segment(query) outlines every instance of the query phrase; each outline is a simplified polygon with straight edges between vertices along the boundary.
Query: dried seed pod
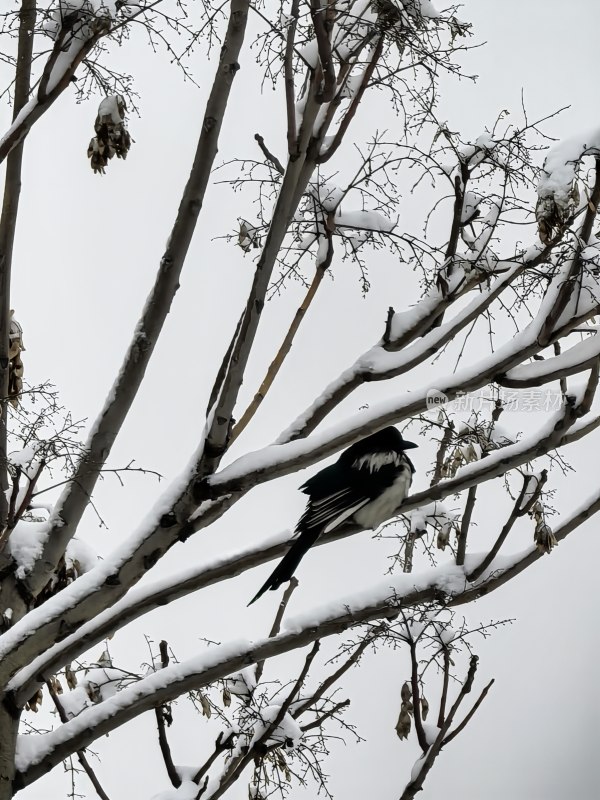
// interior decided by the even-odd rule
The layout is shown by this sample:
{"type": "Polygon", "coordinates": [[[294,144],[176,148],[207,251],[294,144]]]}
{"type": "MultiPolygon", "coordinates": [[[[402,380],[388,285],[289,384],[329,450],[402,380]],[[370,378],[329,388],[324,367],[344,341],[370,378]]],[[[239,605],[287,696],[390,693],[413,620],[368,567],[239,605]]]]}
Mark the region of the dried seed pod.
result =
{"type": "Polygon", "coordinates": [[[398,720],[395,729],[397,734],[400,739],[407,739],[410,732],[412,723],[410,716],[406,710],[403,707],[400,712],[398,720]]]}
{"type": "Polygon", "coordinates": [[[222,697],[224,706],[228,708],[231,704],[231,694],[228,688],[225,686],[223,689],[222,697]]]}
{"type": "Polygon", "coordinates": [[[211,716],[211,708],[207,697],[199,691],[199,701],[201,705],[202,709],[203,715],[210,719],[211,716]]]}
{"type": "Polygon", "coordinates": [[[558,543],[556,538],[553,533],[552,529],[542,520],[536,526],[534,533],[534,541],[539,552],[549,554],[552,550],[554,546],[558,543]]]}
{"type": "Polygon", "coordinates": [[[119,158],[126,159],[132,142],[131,137],[125,125],[126,103],[121,95],[107,96],[100,104],[94,127],[97,135],[92,138],[88,147],[87,155],[94,173],[104,173],[109,160],[115,155],[119,158]]]}
{"type": "Polygon", "coordinates": [[[426,721],[429,711],[429,704],[426,698],[423,696],[421,699],[421,714],[423,721],[426,721]]]}
{"type": "Polygon", "coordinates": [[[9,358],[8,397],[9,401],[14,408],[17,408],[19,404],[19,399],[23,386],[23,381],[22,381],[24,370],[21,354],[25,349],[23,342],[23,334],[22,327],[14,317],[14,311],[10,310],[11,317],[9,331],[9,358]]]}
{"type": "Polygon", "coordinates": [[[99,685],[92,682],[89,682],[86,687],[86,692],[91,701],[95,704],[100,703],[102,699],[101,693],[99,685]]]}
{"type": "Polygon", "coordinates": [[[41,687],[29,700],[26,706],[28,710],[30,710],[36,714],[38,710],[38,706],[42,705],[43,699],[43,692],[41,687]]]}
{"type": "Polygon", "coordinates": [[[287,762],[281,750],[279,748],[275,750],[275,760],[278,767],[283,771],[287,770],[287,762]]]}
{"type": "Polygon", "coordinates": [[[404,703],[408,701],[412,698],[412,691],[407,681],[403,683],[401,690],[401,698],[404,703]]]}
{"type": "Polygon", "coordinates": [[[111,667],[113,666],[109,651],[105,649],[98,658],[97,663],[98,667],[111,667]]]}
{"type": "Polygon", "coordinates": [[[450,530],[447,526],[443,526],[439,531],[437,536],[436,543],[437,548],[443,551],[448,544],[450,535],[450,530]]]}
{"type": "Polygon", "coordinates": [[[65,678],[69,689],[73,690],[77,685],[77,679],[76,674],[71,667],[69,663],[65,668],[65,678]]]}

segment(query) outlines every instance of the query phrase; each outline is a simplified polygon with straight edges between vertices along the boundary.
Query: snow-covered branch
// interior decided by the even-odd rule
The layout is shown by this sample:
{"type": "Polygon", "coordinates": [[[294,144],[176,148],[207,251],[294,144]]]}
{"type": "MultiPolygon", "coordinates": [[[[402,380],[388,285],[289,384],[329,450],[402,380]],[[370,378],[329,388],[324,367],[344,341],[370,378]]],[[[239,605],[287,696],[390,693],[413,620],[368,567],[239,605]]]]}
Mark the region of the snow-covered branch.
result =
{"type": "Polygon", "coordinates": [[[71,12],[63,17],[55,33],[54,45],[46,63],[38,88],[38,92],[21,110],[9,128],[0,140],[0,163],[27,135],[33,126],[70,84],[78,68],[100,40],[110,32],[113,19],[108,7],[102,3],[84,2],[73,0],[71,12]]]}
{"type": "Polygon", "coordinates": [[[340,633],[349,628],[372,620],[395,617],[400,607],[407,608],[423,602],[444,601],[459,594],[465,587],[465,575],[462,569],[450,564],[419,575],[403,575],[389,580],[372,590],[359,593],[291,620],[278,636],[253,642],[242,641],[216,647],[186,662],[172,665],[126,688],[99,704],[83,710],[79,715],[51,733],[35,736],[20,737],[17,755],[18,785],[24,786],[34,781],[70,754],[85,747],[98,738],[157,705],[174,699],[187,691],[200,688],[247,666],[305,646],[319,639],[340,633]]]}
{"type": "MultiPolygon", "coordinates": [[[[540,346],[536,338],[545,317],[543,309],[538,317],[509,342],[499,348],[487,359],[438,378],[434,387],[426,386],[394,400],[374,405],[359,418],[359,422],[340,423],[323,433],[315,433],[305,439],[284,441],[290,437],[287,433],[282,437],[283,443],[269,446],[260,451],[243,456],[219,472],[203,486],[197,488],[197,497],[208,496],[216,497],[245,490],[261,482],[268,481],[314,463],[386,425],[396,424],[425,411],[432,388],[443,394],[450,400],[456,398],[459,392],[471,392],[501,378],[506,372],[539,352],[540,346]]],[[[550,291],[545,300],[546,306],[551,308],[553,295],[550,291]]],[[[561,284],[560,276],[554,281],[554,293],[561,284]]],[[[580,321],[573,318],[570,324],[576,328],[580,321]]],[[[592,315],[587,309],[583,320],[592,315]]]]}

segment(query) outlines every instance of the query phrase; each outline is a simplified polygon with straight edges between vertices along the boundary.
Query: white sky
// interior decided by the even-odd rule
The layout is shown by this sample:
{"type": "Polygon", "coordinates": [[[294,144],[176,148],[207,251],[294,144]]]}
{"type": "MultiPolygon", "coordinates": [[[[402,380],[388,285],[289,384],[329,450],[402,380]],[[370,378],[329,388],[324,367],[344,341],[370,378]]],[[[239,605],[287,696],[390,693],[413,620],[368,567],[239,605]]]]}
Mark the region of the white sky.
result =
{"type": "MultiPolygon", "coordinates": [[[[93,418],[121,360],[162,251],[187,174],[212,73],[199,53],[189,61],[201,88],[184,83],[174,67],[135,40],[115,58],[137,74],[142,118],[131,117],[130,129],[135,142],[127,162],[112,161],[104,178],[92,175],[85,157],[98,102],[75,104],[67,92],[28,137],[12,303],[24,328],[26,373],[31,382],[51,377],[74,416],[93,418]]],[[[469,619],[516,618],[516,622],[475,647],[481,658],[479,686],[495,676],[496,684],[473,722],[438,760],[420,797],[453,800],[563,800],[566,796],[587,800],[599,794],[600,770],[594,748],[600,703],[596,666],[600,645],[593,592],[600,549],[592,522],[518,580],[469,610],[469,619]]],[[[215,236],[231,232],[238,216],[250,217],[251,210],[225,186],[210,190],[178,295],[140,396],[111,459],[119,467],[131,460],[171,477],[186,461],[200,429],[208,391],[225,342],[236,320],[252,275],[250,256],[215,236]]],[[[465,70],[480,74],[477,84],[445,80],[440,116],[466,137],[478,135],[503,108],[519,111],[522,90],[531,118],[570,104],[571,108],[547,126],[556,137],[600,124],[595,100],[600,9],[590,0],[467,1],[460,17],[473,21],[476,38],[489,44],[465,58],[465,70]]],[[[388,259],[376,257],[371,270],[373,289],[365,300],[359,294],[356,271],[340,263],[314,305],[278,387],[235,452],[268,443],[323,385],[380,335],[388,304],[400,310],[407,301],[406,274],[388,259]]],[[[416,742],[400,743],[393,732],[407,663],[398,654],[385,652],[346,678],[343,692],[353,700],[349,717],[367,743],[336,747],[326,766],[336,798],[371,796],[379,799],[399,797],[417,753],[416,742]]],[[[220,640],[263,633],[278,602],[270,595],[250,610],[244,606],[271,566],[236,581],[234,590],[225,584],[155,613],[116,636],[110,646],[119,663],[135,669],[147,655],[143,637],[167,638],[181,659],[198,651],[201,636],[220,640]]],[[[168,554],[156,575],[294,525],[303,505],[298,475],[256,490],[213,529],[168,554]]],[[[154,717],[146,715],[97,745],[104,764],[99,771],[111,799],[149,797],[169,785],[157,750],[154,717]]],[[[378,581],[387,545],[363,535],[310,554],[302,565],[292,612],[353,587],[378,581]]],[[[285,153],[281,94],[255,94],[253,56],[245,50],[217,160],[257,154],[252,135],[258,130],[281,157],[285,153]]],[[[92,513],[86,516],[83,532],[102,554],[127,536],[159,490],[151,478],[130,477],[123,491],[109,477],[98,490],[97,504],[110,529],[100,530],[92,513]]],[[[293,287],[268,307],[251,379],[245,384],[242,406],[253,390],[301,293],[293,287]]],[[[178,704],[172,737],[177,763],[203,762],[213,730],[178,704]]],[[[566,513],[596,485],[595,460],[587,447],[567,455],[579,471],[567,478],[559,495],[566,513]]],[[[67,779],[59,771],[22,793],[29,800],[66,795],[67,779]]],[[[348,400],[335,420],[356,413],[366,397],[361,394],[348,400]]],[[[363,114],[351,132],[357,138],[372,131],[373,116],[363,114]]],[[[293,800],[315,796],[312,788],[292,791],[293,800]]],[[[376,127],[394,127],[383,107],[376,127]]],[[[420,454],[414,460],[423,480],[428,465],[420,454]]],[[[229,797],[246,797],[241,781],[229,797]]],[[[395,385],[370,398],[401,390],[395,385]]],[[[494,519],[480,517],[481,530],[494,519]]],[[[282,665],[299,663],[289,656],[282,665]]]]}

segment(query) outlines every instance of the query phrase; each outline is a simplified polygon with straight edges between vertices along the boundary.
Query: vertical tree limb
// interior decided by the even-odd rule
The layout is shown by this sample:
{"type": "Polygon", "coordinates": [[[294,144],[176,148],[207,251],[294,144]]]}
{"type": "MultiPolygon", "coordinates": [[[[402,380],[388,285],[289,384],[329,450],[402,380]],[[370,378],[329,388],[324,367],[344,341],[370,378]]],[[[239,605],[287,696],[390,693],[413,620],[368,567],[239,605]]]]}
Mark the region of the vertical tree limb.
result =
{"type": "MultiPolygon", "coordinates": [[[[23,155],[23,143],[14,146],[7,160],[2,210],[0,218],[0,537],[5,548],[9,506],[7,496],[8,482],[7,433],[9,358],[10,294],[13,251],[21,190],[21,178],[23,155]]],[[[36,6],[36,0],[22,0],[19,16],[19,28],[14,93],[13,122],[27,102],[30,89],[36,6]]],[[[20,714],[17,710],[0,705],[0,800],[7,800],[12,797],[15,772],[15,752],[20,714]]],[[[15,614],[23,613],[25,609],[22,599],[14,592],[3,586],[2,607],[6,609],[9,602],[15,614]]],[[[6,560],[0,552],[0,566],[4,566],[6,560]]]]}
{"type": "MultiPolygon", "coordinates": [[[[6,494],[8,487],[7,432],[9,356],[10,301],[12,260],[21,190],[21,177],[24,146],[22,141],[11,151],[7,161],[2,210],[0,218],[0,480],[0,533],[6,529],[8,515],[8,503],[6,494]]],[[[19,29],[14,92],[13,121],[16,120],[21,110],[26,104],[29,98],[35,22],[37,13],[36,0],[22,0],[19,16],[19,29]]]]}
{"type": "Polygon", "coordinates": [[[181,201],[172,231],[153,286],[120,371],[106,403],[94,425],[83,456],[70,483],[61,495],[50,521],[50,529],[44,550],[26,581],[27,589],[35,595],[41,590],[63,554],[87,506],[101,469],[109,454],[139,388],[178,287],[182,269],[203,203],[213,163],[217,153],[219,136],[234,78],[239,68],[238,59],[245,36],[249,0],[231,0],[229,21],[220,60],[206,108],[192,168],[181,201]]]}
{"type": "Polygon", "coordinates": [[[293,58],[294,52],[295,36],[299,11],[299,0],[292,0],[291,12],[290,13],[291,18],[286,35],[286,44],[284,60],[284,75],[286,106],[288,153],[290,157],[297,151],[297,139],[296,118],[295,95],[294,70],[293,58]]]}
{"type": "MultiPolygon", "coordinates": [[[[166,732],[167,718],[167,706],[164,704],[156,707],[155,711],[158,733],[159,745],[168,776],[174,788],[179,788],[182,781],[173,761],[171,751],[166,732]]],[[[168,644],[164,639],[160,641],[159,648],[161,659],[161,669],[166,668],[169,664],[168,644]]]]}
{"type": "Polygon", "coordinates": [[[468,491],[465,507],[462,518],[458,540],[456,559],[456,564],[460,566],[464,565],[466,553],[468,532],[474,507],[476,500],[477,486],[472,486],[468,491]]]}

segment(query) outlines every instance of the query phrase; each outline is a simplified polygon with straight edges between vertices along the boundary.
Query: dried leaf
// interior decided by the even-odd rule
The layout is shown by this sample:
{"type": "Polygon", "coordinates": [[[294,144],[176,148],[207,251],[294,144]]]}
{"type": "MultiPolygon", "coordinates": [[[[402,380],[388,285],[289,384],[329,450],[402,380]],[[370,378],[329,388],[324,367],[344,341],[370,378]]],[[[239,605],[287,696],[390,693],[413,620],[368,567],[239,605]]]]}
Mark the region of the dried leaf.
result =
{"type": "Polygon", "coordinates": [[[101,654],[97,660],[97,665],[100,667],[111,667],[113,666],[109,651],[105,649],[101,654]]]}
{"type": "Polygon", "coordinates": [[[536,526],[534,534],[534,541],[539,552],[549,554],[558,542],[552,530],[544,521],[540,521],[536,526]]]}
{"type": "Polygon", "coordinates": [[[101,702],[102,698],[100,688],[100,686],[92,682],[88,682],[86,688],[86,692],[92,703],[96,704],[101,702]]]}
{"type": "Polygon", "coordinates": [[[421,715],[424,722],[427,718],[429,711],[429,704],[426,698],[423,696],[421,699],[421,715]]]}
{"type": "Polygon", "coordinates": [[[68,687],[72,690],[76,688],[77,684],[77,680],[76,673],[74,672],[69,664],[65,668],[65,677],[68,687]]]}
{"type": "Polygon", "coordinates": [[[412,722],[409,714],[405,709],[401,709],[400,713],[395,729],[397,734],[400,739],[407,739],[411,729],[412,722]]]}
{"type": "Polygon", "coordinates": [[[27,704],[27,708],[33,712],[37,714],[38,708],[42,703],[43,701],[43,692],[41,688],[30,698],[27,704]]]}
{"type": "Polygon", "coordinates": [[[211,708],[207,697],[199,691],[199,699],[202,709],[203,714],[208,718],[212,717],[211,716],[211,708]]]}
{"type": "Polygon", "coordinates": [[[437,536],[436,545],[437,549],[444,551],[449,542],[449,529],[445,526],[440,529],[437,536]]]}

